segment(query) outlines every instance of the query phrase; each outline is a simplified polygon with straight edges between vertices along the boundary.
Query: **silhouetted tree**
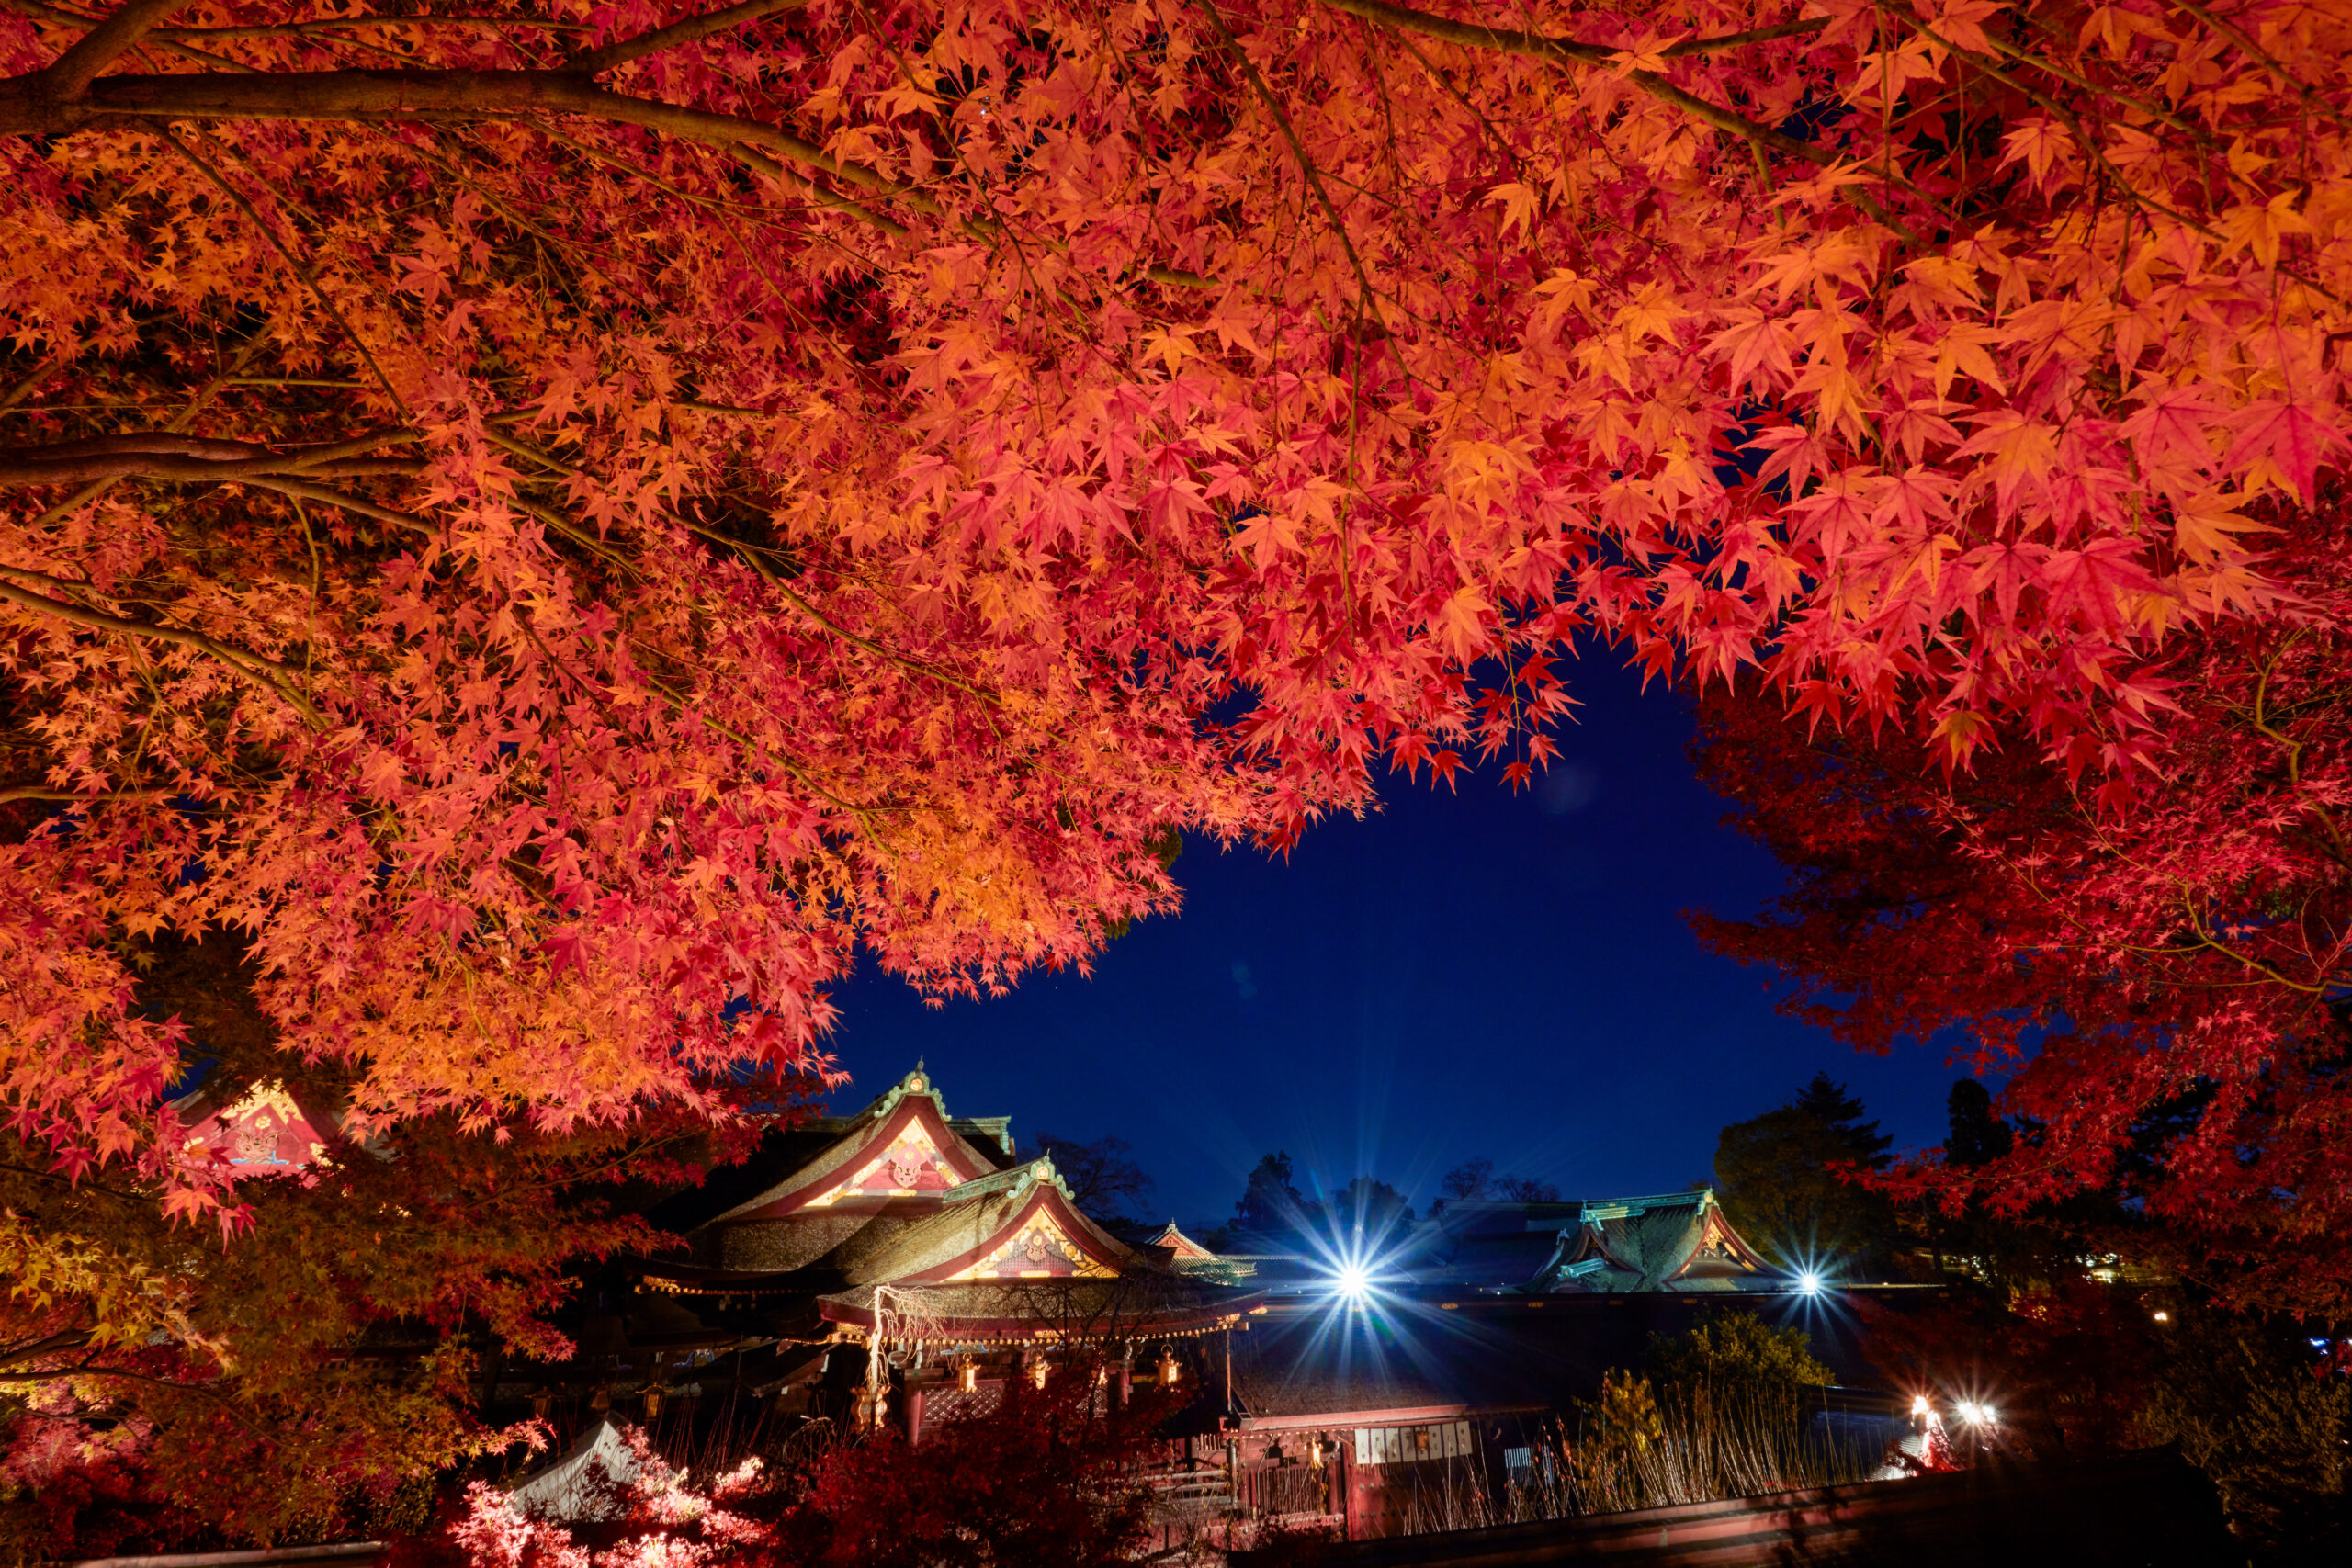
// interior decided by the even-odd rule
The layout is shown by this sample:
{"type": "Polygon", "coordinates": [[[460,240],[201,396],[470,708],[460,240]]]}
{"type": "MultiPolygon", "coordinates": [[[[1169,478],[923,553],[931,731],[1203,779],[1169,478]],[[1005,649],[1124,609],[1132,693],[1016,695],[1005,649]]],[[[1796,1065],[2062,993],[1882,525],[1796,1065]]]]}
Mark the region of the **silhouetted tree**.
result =
{"type": "Polygon", "coordinates": [[[1140,1216],[1154,1182],[1131,1157],[1132,1146],[1123,1138],[1109,1134],[1087,1144],[1040,1132],[1028,1156],[1049,1156],[1078,1208],[1098,1220],[1117,1220],[1140,1216]]]}
{"type": "Polygon", "coordinates": [[[1471,1201],[1489,1200],[1525,1202],[1552,1202],[1560,1201],[1559,1190],[1554,1184],[1530,1177],[1494,1174],[1494,1161],[1483,1156],[1471,1158],[1446,1174],[1441,1180],[1442,1198],[1431,1206],[1430,1213],[1438,1213],[1448,1201],[1471,1201]]]}
{"type": "Polygon", "coordinates": [[[1329,1215],[1331,1235],[1343,1245],[1376,1245],[1412,1224],[1414,1211],[1403,1195],[1388,1184],[1367,1176],[1360,1176],[1331,1195],[1326,1206],[1329,1215]]]}
{"type": "Polygon", "coordinates": [[[1263,1235],[1295,1235],[1306,1212],[1305,1201],[1294,1184],[1294,1163],[1284,1151],[1264,1155],[1251,1171],[1242,1197],[1236,1202],[1232,1230],[1263,1235]]]}

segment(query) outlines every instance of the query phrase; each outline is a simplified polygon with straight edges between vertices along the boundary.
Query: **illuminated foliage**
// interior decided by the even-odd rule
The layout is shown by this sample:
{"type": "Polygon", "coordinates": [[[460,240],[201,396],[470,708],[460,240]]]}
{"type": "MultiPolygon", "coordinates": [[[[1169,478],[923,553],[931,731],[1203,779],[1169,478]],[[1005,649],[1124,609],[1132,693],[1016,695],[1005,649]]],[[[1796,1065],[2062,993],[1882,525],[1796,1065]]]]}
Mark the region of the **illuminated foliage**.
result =
{"type": "Polygon", "coordinates": [[[1948,761],[2003,726],[2113,800],[2148,781],[2167,637],[2290,604],[2293,573],[2264,551],[2338,464],[2347,257],[2346,18],[2335,6],[2024,3],[1532,5],[1509,31],[1368,0],[1215,3],[481,0],[393,19],[340,5],[132,0],[104,22],[27,0],[0,17],[0,302],[10,325],[0,541],[1,797],[14,815],[0,857],[0,1085],[19,1131],[69,1169],[139,1158],[189,1215],[219,1201],[153,1114],[177,1041],[138,1010],[114,937],[229,923],[251,933],[287,1052],[351,1066],[363,1125],[425,1115],[607,1121],[723,1062],[799,1060],[854,942],[928,987],[985,990],[1037,964],[1083,963],[1110,928],[1173,901],[1161,854],[1172,829],[1283,840],[1319,812],[1362,805],[1376,761],[1449,777],[1474,753],[1527,778],[1568,700],[1553,655],[1587,634],[1714,676],[1755,660],[1810,714],[1889,720],[1948,761]]]}
{"type": "MultiPolygon", "coordinates": [[[[889,1431],[832,1446],[802,1470],[770,1470],[754,1457],[717,1476],[700,1476],[665,1463],[639,1431],[626,1434],[638,1463],[634,1475],[610,1488],[611,1517],[598,1525],[571,1527],[526,1517],[493,1488],[477,1483],[443,1540],[466,1568],[1100,1568],[1135,1561],[1145,1536],[1150,1495],[1136,1480],[1140,1461],[1161,1446],[1152,1431],[1166,1410],[1151,1398],[1111,1408],[1083,1358],[1065,1362],[1042,1388],[1014,1377],[986,1413],[951,1416],[911,1447],[889,1431]]],[[[421,1541],[409,1553],[420,1565],[450,1561],[421,1541]]]]}
{"type": "Polygon", "coordinates": [[[1798,983],[1790,1007],[1859,1048],[1881,1052],[1944,1036],[1975,1066],[2006,1080],[1994,1106],[2008,1120],[2004,1134],[1973,1122],[1947,1157],[1898,1169],[1885,1185],[1898,1196],[1934,1197],[1949,1214],[2035,1215],[2075,1232],[2077,1251],[2124,1248],[2240,1304],[2340,1319],[2352,1305],[2352,1256],[2340,1242],[2352,1217],[2345,1122],[2352,1108],[2345,1007],[2352,978],[2352,864],[2340,827],[2352,784],[2352,593],[2341,512],[2333,505],[2279,542],[2275,560],[2298,577],[2306,604],[2290,623],[2224,626],[2182,639],[2165,674],[2174,705],[2156,770],[2130,810],[2104,807],[2012,733],[1964,776],[1936,777],[1917,746],[1898,737],[1811,736],[1752,704],[1712,704],[1702,772],[1739,801],[1736,818],[1797,872],[1794,889],[1758,922],[1701,921],[1701,933],[1724,952],[1776,965],[1798,983]]]}
{"type": "MultiPolygon", "coordinates": [[[[149,1191],[104,1174],[70,1182],[15,1137],[0,1137],[0,1562],[102,1555],[130,1547],[322,1539],[384,1529],[433,1472],[535,1436],[480,1419],[481,1385],[503,1356],[561,1361],[571,1347],[549,1317],[571,1298],[574,1266],[659,1239],[614,1202],[632,1181],[675,1188],[748,1137],[673,1112],[644,1115],[628,1126],[544,1134],[521,1122],[471,1131],[448,1111],[409,1119],[363,1144],[334,1136],[310,1167],[238,1178],[234,1190],[248,1223],[235,1240],[170,1221],[149,1191]]],[[[235,948],[218,941],[147,953],[150,996],[196,1022],[212,1057],[208,1085],[230,1100],[286,1065],[257,1020],[235,948]]],[[[307,1103],[331,1105],[345,1086],[335,1073],[314,1071],[291,1079],[307,1103]]],[[[744,1081],[724,1092],[789,1108],[796,1085],[744,1081]]]]}

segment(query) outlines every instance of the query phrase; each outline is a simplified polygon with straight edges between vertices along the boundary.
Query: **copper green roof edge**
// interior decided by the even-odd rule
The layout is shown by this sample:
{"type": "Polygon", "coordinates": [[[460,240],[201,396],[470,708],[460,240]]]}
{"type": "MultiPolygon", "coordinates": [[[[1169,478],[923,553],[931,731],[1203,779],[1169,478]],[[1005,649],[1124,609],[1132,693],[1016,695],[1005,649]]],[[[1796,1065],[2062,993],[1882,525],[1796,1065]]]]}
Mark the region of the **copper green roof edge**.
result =
{"type": "Polygon", "coordinates": [[[1016,1188],[1034,1181],[1051,1181],[1068,1199],[1069,1193],[1048,1156],[1040,1156],[1035,1158],[950,1188],[941,1194],[943,1201],[950,1204],[1016,1188]]]}
{"type": "Polygon", "coordinates": [[[1586,1200],[1577,1205],[1581,1220],[1585,1211],[1615,1211],[1619,1213],[1596,1216],[1602,1218],[1624,1217],[1681,1207],[1691,1208],[1702,1212],[1718,1202],[1712,1188],[1697,1188],[1672,1193],[1604,1200],[1586,1200]]]}

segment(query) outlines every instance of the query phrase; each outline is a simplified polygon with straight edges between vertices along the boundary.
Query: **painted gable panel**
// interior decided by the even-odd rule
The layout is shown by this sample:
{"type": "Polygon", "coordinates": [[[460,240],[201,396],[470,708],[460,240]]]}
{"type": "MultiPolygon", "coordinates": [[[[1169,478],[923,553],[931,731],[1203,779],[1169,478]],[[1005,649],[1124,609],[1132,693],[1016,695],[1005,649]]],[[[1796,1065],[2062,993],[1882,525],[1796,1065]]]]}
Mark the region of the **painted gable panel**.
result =
{"type": "Polygon", "coordinates": [[[197,1122],[189,1130],[187,1145],[192,1154],[208,1147],[218,1151],[235,1175],[260,1175],[297,1170],[310,1166],[323,1151],[324,1136],[280,1083],[259,1086],[234,1103],[197,1122]]]}
{"type": "Polygon", "coordinates": [[[826,1208],[846,1198],[907,1196],[944,1192],[967,1179],[948,1161],[923,1119],[910,1119],[881,1152],[862,1161],[853,1176],[808,1201],[805,1208],[826,1208]]]}
{"type": "Polygon", "coordinates": [[[982,1258],[947,1277],[949,1280],[1116,1277],[1117,1270],[1100,1262],[1072,1239],[1048,1207],[1035,1209],[1015,1232],[982,1258]]]}

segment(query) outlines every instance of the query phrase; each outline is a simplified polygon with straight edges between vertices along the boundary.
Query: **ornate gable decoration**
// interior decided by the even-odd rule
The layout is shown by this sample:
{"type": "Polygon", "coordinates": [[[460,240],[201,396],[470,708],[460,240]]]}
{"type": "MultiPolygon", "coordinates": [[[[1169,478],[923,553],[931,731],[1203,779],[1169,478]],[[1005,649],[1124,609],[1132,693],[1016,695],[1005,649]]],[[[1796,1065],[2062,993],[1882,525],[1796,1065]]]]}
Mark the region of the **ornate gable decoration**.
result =
{"type": "Polygon", "coordinates": [[[1075,1242],[1047,1205],[1037,1206],[1013,1234],[982,1258],[947,1277],[949,1282],[996,1280],[1082,1278],[1092,1279],[1116,1278],[1118,1271],[1097,1259],[1075,1242]]]}
{"type": "Polygon", "coordinates": [[[256,1086],[242,1099],[194,1123],[186,1145],[190,1154],[200,1156],[208,1149],[220,1151],[234,1176],[268,1175],[307,1168],[323,1152],[324,1137],[280,1082],[256,1086]]]}
{"type": "Polygon", "coordinates": [[[883,1151],[864,1162],[853,1176],[808,1201],[803,1207],[820,1210],[846,1198],[913,1196],[945,1192],[967,1179],[948,1162],[923,1119],[910,1119],[883,1151]]]}
{"type": "Polygon", "coordinates": [[[1682,1273],[1704,1266],[1728,1267],[1747,1272],[1755,1272],[1765,1267],[1761,1259],[1731,1230],[1719,1207],[1711,1203],[1706,1210],[1703,1231],[1700,1242],[1691,1258],[1684,1266],[1682,1273]]]}

